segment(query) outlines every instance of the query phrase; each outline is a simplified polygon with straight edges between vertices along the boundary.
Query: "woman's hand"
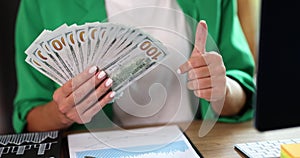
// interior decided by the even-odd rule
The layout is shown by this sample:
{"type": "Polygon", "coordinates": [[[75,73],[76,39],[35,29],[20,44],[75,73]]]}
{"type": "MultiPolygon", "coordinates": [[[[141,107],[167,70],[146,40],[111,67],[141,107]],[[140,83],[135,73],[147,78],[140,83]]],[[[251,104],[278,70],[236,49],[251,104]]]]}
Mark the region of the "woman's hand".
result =
{"type": "Polygon", "coordinates": [[[115,94],[116,93],[109,90],[112,85],[112,80],[106,77],[105,71],[98,71],[98,68],[95,66],[93,66],[86,69],[86,70],[67,82],[61,87],[56,90],[53,95],[53,100],[58,106],[59,111],[66,117],[61,117],[62,122],[67,124],[76,122],[77,123],[82,124],[90,122],[93,116],[101,110],[105,105],[111,101],[115,94]]]}
{"type": "Polygon", "coordinates": [[[188,81],[187,85],[188,89],[193,90],[195,95],[200,98],[202,98],[210,102],[212,107],[216,113],[226,116],[234,115],[238,114],[245,104],[246,100],[246,95],[242,87],[234,80],[226,76],[226,69],[222,57],[219,53],[215,52],[206,52],[205,46],[208,32],[207,30],[207,26],[205,21],[200,21],[198,24],[196,34],[195,45],[190,59],[179,67],[178,73],[188,73],[188,81]]]}
{"type": "Polygon", "coordinates": [[[112,100],[116,92],[111,91],[110,88],[112,85],[112,80],[106,76],[105,71],[99,71],[96,66],[92,66],[86,69],[86,70],[67,82],[62,86],[55,91],[53,95],[53,100],[41,106],[37,106],[31,110],[29,112],[26,118],[27,122],[26,127],[28,131],[47,131],[52,130],[63,129],[67,128],[76,122],[77,123],[82,124],[90,122],[94,115],[99,112],[102,108],[112,100]]]}
{"type": "Polygon", "coordinates": [[[188,84],[187,82],[188,89],[193,90],[195,95],[198,97],[206,99],[208,101],[216,101],[221,99],[225,97],[226,91],[226,69],[223,62],[221,55],[215,52],[206,52],[205,48],[207,36],[207,26],[204,21],[200,21],[198,25],[196,34],[195,45],[192,54],[190,58],[187,62],[180,66],[179,73],[188,73],[188,84]]]}

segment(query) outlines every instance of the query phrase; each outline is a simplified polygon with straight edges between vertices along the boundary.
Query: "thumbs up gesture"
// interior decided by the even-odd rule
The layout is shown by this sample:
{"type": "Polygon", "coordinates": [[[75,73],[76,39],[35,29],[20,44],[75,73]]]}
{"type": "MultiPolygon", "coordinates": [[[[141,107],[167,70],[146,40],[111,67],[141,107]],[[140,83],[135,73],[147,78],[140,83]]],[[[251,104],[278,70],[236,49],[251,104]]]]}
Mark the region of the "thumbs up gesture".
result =
{"type": "Polygon", "coordinates": [[[187,85],[188,89],[193,90],[195,95],[200,98],[206,99],[208,101],[217,101],[225,97],[226,93],[226,69],[223,62],[221,55],[216,52],[206,52],[205,45],[206,47],[207,34],[208,34],[206,22],[202,20],[198,24],[196,32],[194,49],[193,50],[190,59],[185,63],[180,66],[177,72],[181,74],[188,73],[188,81],[187,85]]]}

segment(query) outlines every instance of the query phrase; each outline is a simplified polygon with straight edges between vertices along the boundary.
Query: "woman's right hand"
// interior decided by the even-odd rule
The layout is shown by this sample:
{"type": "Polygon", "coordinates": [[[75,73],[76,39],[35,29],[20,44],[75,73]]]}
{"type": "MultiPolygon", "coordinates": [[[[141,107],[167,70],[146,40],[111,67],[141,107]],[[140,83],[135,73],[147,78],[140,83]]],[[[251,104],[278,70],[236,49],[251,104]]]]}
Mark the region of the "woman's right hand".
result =
{"type": "Polygon", "coordinates": [[[111,91],[110,88],[112,85],[113,80],[107,77],[104,71],[99,70],[96,66],[91,66],[81,73],[72,79],[67,82],[61,87],[56,90],[53,95],[53,100],[57,105],[60,113],[59,118],[62,124],[69,125],[73,124],[75,122],[81,124],[87,123],[91,121],[92,117],[96,114],[107,104],[111,101],[115,94],[115,92],[111,91]]]}

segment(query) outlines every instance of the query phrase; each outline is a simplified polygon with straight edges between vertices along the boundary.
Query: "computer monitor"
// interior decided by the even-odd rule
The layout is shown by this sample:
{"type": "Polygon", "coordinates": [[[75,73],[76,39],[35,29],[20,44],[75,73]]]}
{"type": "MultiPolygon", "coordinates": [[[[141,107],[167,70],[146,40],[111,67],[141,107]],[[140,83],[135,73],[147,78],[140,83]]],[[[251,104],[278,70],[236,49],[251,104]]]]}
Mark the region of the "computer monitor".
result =
{"type": "Polygon", "coordinates": [[[299,22],[300,8],[300,1],[296,0],[287,0],[283,1],[279,0],[261,0],[261,10],[259,41],[258,58],[257,79],[256,77],[257,87],[255,113],[255,128],[260,131],[266,131],[300,126],[300,47],[300,26],[299,22]]]}

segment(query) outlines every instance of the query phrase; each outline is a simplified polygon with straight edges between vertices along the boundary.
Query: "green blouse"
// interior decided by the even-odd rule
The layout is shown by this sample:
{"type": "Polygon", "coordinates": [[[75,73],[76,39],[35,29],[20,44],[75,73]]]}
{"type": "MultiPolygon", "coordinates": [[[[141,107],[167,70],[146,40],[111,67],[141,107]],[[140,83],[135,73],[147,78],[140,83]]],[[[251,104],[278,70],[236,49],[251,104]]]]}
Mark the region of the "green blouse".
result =
{"type": "MultiPolygon", "coordinates": [[[[41,32],[45,29],[53,30],[64,23],[70,25],[75,23],[82,24],[86,22],[105,21],[106,17],[105,0],[52,0],[48,1],[36,0],[23,0],[21,1],[16,23],[15,37],[16,57],[15,55],[18,86],[17,93],[14,101],[13,126],[17,133],[23,132],[26,125],[26,115],[32,108],[46,103],[52,100],[52,94],[59,86],[51,80],[36,70],[25,62],[26,54],[24,53],[26,49],[41,32]]],[[[227,75],[240,83],[247,93],[247,102],[245,107],[239,115],[228,117],[220,117],[219,121],[232,123],[245,121],[251,119],[253,115],[252,99],[255,91],[255,85],[253,81],[254,67],[254,61],[252,57],[244,35],[243,34],[236,12],[236,1],[232,0],[177,0],[178,4],[182,8],[183,12],[197,21],[206,20],[209,27],[209,34],[216,43],[224,61],[227,71],[227,75]]],[[[200,98],[202,117],[209,107],[209,103],[200,98]]],[[[107,105],[103,110],[111,119],[113,114],[111,106],[107,105]]],[[[74,124],[70,129],[76,129],[85,128],[84,125],[74,124]]],[[[191,28],[195,31],[196,26],[194,24],[191,28]]]]}

